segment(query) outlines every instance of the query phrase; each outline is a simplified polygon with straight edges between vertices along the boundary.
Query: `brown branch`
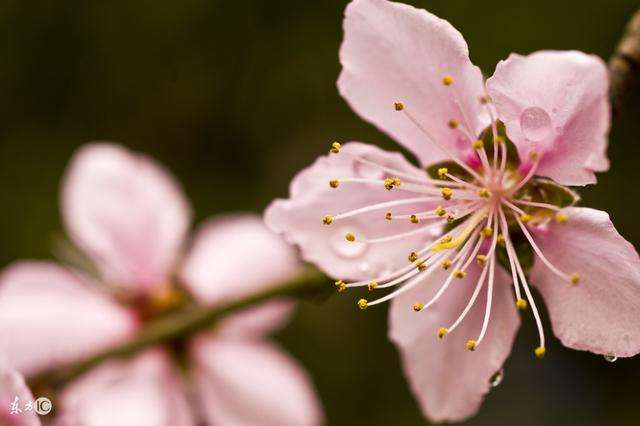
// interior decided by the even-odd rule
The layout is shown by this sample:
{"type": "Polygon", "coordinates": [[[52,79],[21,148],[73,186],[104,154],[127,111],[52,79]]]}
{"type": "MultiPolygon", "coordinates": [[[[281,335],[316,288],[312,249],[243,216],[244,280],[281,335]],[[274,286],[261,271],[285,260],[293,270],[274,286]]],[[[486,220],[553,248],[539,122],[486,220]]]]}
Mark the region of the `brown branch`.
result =
{"type": "Polygon", "coordinates": [[[614,115],[619,114],[626,98],[633,90],[637,88],[640,77],[640,10],[637,10],[632,16],[627,25],[624,33],[609,61],[610,87],[610,94],[614,115]]]}
{"type": "Polygon", "coordinates": [[[210,328],[219,318],[234,311],[265,301],[274,297],[292,296],[309,298],[323,294],[324,290],[331,289],[325,276],[315,269],[309,268],[297,277],[274,288],[250,296],[241,300],[222,305],[212,306],[193,306],[167,315],[147,324],[130,340],[125,342],[118,346],[105,350],[90,357],[69,365],[48,370],[30,379],[32,386],[57,386],[78,376],[106,360],[128,357],[152,346],[170,342],[210,328]]]}

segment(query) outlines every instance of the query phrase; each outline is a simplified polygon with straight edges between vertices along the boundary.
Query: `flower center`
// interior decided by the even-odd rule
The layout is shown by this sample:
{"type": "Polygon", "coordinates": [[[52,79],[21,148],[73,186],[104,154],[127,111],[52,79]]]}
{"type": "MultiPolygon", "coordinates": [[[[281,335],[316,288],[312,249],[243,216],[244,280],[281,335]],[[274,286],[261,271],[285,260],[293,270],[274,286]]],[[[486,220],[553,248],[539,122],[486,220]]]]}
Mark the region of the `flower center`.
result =
{"type": "MultiPolygon", "coordinates": [[[[429,169],[430,176],[400,172],[365,158],[341,151],[340,143],[333,143],[330,153],[352,156],[354,161],[364,167],[374,167],[383,172],[381,178],[343,177],[332,179],[329,186],[337,190],[344,185],[378,186],[379,190],[396,191],[406,196],[391,201],[369,205],[334,215],[328,214],[321,219],[326,226],[360,215],[381,212],[378,220],[414,224],[416,229],[377,238],[369,236],[362,238],[355,232],[342,224],[337,225],[345,230],[343,242],[362,246],[397,242],[408,237],[440,229],[440,237],[421,247],[407,247],[407,265],[369,280],[350,282],[339,280],[335,284],[340,293],[348,288],[367,287],[369,291],[393,290],[376,300],[358,299],[357,306],[363,309],[385,302],[423,283],[435,270],[445,269],[450,273],[430,300],[417,300],[410,308],[417,312],[428,312],[430,307],[436,304],[455,280],[464,279],[472,268],[479,268],[474,288],[467,304],[453,324],[444,324],[435,334],[441,339],[456,329],[463,321],[486,285],[486,297],[484,321],[477,337],[467,341],[467,349],[473,351],[481,344],[486,334],[492,307],[492,298],[498,253],[502,252],[503,266],[511,273],[517,310],[525,310],[530,306],[539,331],[540,344],[534,351],[539,358],[545,354],[545,339],[539,313],[527,282],[526,267],[521,260],[514,239],[526,241],[539,260],[563,281],[576,285],[580,279],[577,273],[568,274],[554,266],[544,255],[528,229],[532,226],[544,226],[553,216],[558,223],[566,223],[567,217],[561,210],[567,203],[550,202],[549,193],[574,194],[552,182],[533,178],[541,157],[535,150],[529,153],[527,174],[522,177],[518,171],[517,161],[509,158],[508,138],[500,133],[501,124],[496,118],[490,99],[485,95],[478,98],[485,107],[492,125],[477,139],[460,108],[460,118],[454,117],[447,123],[453,132],[458,132],[467,139],[473,156],[463,159],[438,143],[400,101],[393,106],[422,131],[427,141],[441,148],[452,161],[429,169]],[[424,206],[414,212],[398,214],[393,210],[424,206]]],[[[551,122],[545,110],[534,107],[523,111],[520,128],[531,141],[541,141],[551,132],[551,122]]],[[[450,87],[454,80],[448,76],[441,81],[450,87]]]]}

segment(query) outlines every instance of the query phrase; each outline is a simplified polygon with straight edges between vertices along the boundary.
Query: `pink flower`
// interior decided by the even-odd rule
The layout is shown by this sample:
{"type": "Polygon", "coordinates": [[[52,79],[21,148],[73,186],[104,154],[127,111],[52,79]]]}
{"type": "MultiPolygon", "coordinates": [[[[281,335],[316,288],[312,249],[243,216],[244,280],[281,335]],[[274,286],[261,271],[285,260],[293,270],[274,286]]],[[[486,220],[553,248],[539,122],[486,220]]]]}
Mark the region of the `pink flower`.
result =
{"type": "MultiPolygon", "coordinates": [[[[192,213],[179,186],[162,166],[149,158],[116,145],[103,143],[84,146],[74,157],[65,178],[62,193],[62,216],[70,236],[99,269],[99,280],[50,262],[22,261],[8,267],[0,277],[0,352],[21,372],[28,375],[82,358],[131,337],[146,319],[176,304],[178,282],[199,302],[213,305],[238,299],[265,289],[297,273],[299,266],[294,250],[266,228],[258,216],[240,214],[214,218],[201,225],[187,251],[184,246],[192,213]]],[[[267,336],[285,323],[293,310],[292,301],[274,300],[225,317],[215,328],[173,348],[153,348],[128,360],[111,361],[99,366],[64,389],[56,403],[59,424],[124,425],[188,425],[203,421],[209,424],[248,424],[295,425],[320,423],[322,414],[310,380],[302,368],[267,336]],[[171,356],[190,359],[184,381],[171,356]]]]}
{"type": "Polygon", "coordinates": [[[23,377],[16,371],[10,368],[4,360],[0,358],[0,424],[12,426],[39,426],[41,423],[33,408],[34,397],[27,386],[23,377]],[[30,409],[25,405],[31,403],[30,409]]]}
{"type": "Polygon", "coordinates": [[[479,69],[470,62],[466,41],[448,22],[408,5],[380,0],[355,0],[347,7],[340,58],[343,69],[337,84],[341,94],[357,113],[386,132],[416,156],[422,168],[414,167],[400,155],[360,143],[332,144],[331,153],[297,175],[291,184],[289,200],[275,200],[264,215],[270,227],[301,247],[303,257],[336,278],[338,290],[365,287],[373,291],[392,290],[376,300],[359,299],[358,306],[363,309],[391,300],[389,337],[399,347],[406,376],[426,416],[434,421],[458,421],[475,414],[510,351],[521,321],[517,309],[531,312],[539,329],[538,358],[546,354],[545,334],[530,286],[534,284],[546,302],[555,335],[568,347],[613,357],[630,357],[640,352],[640,260],[634,248],[618,234],[605,212],[573,206],[578,195],[561,185],[584,185],[596,182],[594,173],[608,169],[606,152],[609,123],[607,68],[599,58],[579,52],[540,51],[527,56],[513,55],[498,64],[495,74],[485,82],[479,69]]]}

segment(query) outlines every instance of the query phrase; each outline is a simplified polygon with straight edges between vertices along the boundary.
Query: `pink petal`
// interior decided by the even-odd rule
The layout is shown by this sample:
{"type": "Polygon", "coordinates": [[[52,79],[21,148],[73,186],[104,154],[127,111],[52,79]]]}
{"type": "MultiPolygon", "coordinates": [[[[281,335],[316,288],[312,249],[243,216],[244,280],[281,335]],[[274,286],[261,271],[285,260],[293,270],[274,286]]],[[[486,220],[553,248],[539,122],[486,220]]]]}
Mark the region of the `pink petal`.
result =
{"type": "Polygon", "coordinates": [[[216,326],[216,333],[227,338],[254,338],[261,337],[267,334],[275,331],[285,325],[289,320],[295,306],[293,302],[285,299],[272,299],[269,301],[231,314],[223,318],[216,326]]]}
{"type": "Polygon", "coordinates": [[[389,175],[377,168],[354,160],[352,156],[359,156],[382,165],[411,175],[424,176],[424,172],[414,167],[399,154],[384,151],[374,146],[352,142],[343,146],[339,154],[319,158],[314,164],[300,172],[291,183],[289,200],[278,199],[269,206],[265,213],[265,221],[276,232],[283,233],[289,242],[300,246],[304,259],[317,265],[327,273],[337,278],[366,278],[396,267],[406,265],[408,254],[417,247],[424,247],[424,243],[432,238],[431,232],[424,232],[393,241],[375,244],[359,243],[358,239],[381,237],[416,230],[416,226],[407,220],[405,224],[395,221],[391,223],[384,219],[385,211],[392,210],[395,215],[430,210],[436,206],[428,203],[405,205],[391,209],[381,209],[335,222],[328,226],[321,223],[325,213],[334,215],[373,204],[421,196],[396,190],[386,191],[381,183],[376,185],[366,184],[344,183],[334,190],[328,183],[330,179],[354,177],[361,178],[383,179],[389,175]],[[356,242],[345,241],[345,232],[353,232],[356,236],[356,242]]]}
{"type": "Polygon", "coordinates": [[[610,121],[610,111],[608,99],[608,79],[606,65],[599,57],[575,51],[540,51],[527,56],[514,54],[497,65],[495,74],[487,82],[487,89],[497,108],[499,117],[506,124],[508,137],[516,144],[521,161],[527,161],[531,149],[543,154],[536,174],[549,177],[564,185],[583,185],[596,182],[595,172],[608,170],[609,164],[606,155],[608,133],[610,121]]]}
{"type": "Polygon", "coordinates": [[[339,54],[343,69],[338,81],[340,93],[360,116],[376,125],[414,153],[423,164],[430,164],[448,158],[402,113],[394,111],[394,102],[404,102],[405,107],[439,143],[452,150],[470,150],[470,140],[459,131],[448,128],[448,122],[454,118],[467,126],[474,137],[489,123],[489,116],[478,101],[484,93],[481,71],[470,62],[467,45],[460,33],[447,22],[425,11],[405,4],[380,0],[354,0],[346,8],[344,24],[344,40],[339,54]],[[445,76],[453,76],[453,85],[447,87],[441,82],[445,76]]]}
{"type": "Polygon", "coordinates": [[[132,314],[92,288],[78,276],[50,262],[18,262],[5,269],[0,277],[0,352],[8,358],[9,363],[26,375],[64,363],[73,361],[116,343],[133,333],[138,324],[132,314]]]}
{"type": "Polygon", "coordinates": [[[190,209],[179,186],[165,168],[149,157],[131,151],[121,146],[103,143],[94,143],[82,147],[72,159],[64,181],[62,195],[62,212],[65,225],[72,238],[91,256],[103,273],[106,280],[114,284],[128,287],[140,291],[148,291],[167,282],[190,222],[190,209]]]}
{"type": "Polygon", "coordinates": [[[195,381],[207,421],[212,424],[229,425],[244,425],[259,424],[265,426],[293,426],[316,425],[322,423],[322,412],[320,404],[315,395],[311,381],[299,364],[273,344],[265,342],[224,341],[201,337],[193,344],[193,352],[196,362],[196,370],[195,381]]]}
{"type": "Polygon", "coordinates": [[[565,210],[569,219],[565,224],[549,223],[548,228],[536,230],[534,237],[544,255],[560,270],[570,274],[576,272],[580,274],[579,285],[572,285],[559,279],[537,258],[531,273],[531,281],[539,290],[546,302],[554,332],[564,345],[574,349],[591,351],[598,354],[628,357],[640,353],[640,259],[634,247],[618,233],[605,212],[586,208],[570,208],[565,210]]]}
{"type": "Polygon", "coordinates": [[[454,281],[438,302],[426,310],[416,313],[411,308],[413,303],[429,301],[447,278],[447,272],[436,272],[421,285],[403,294],[392,302],[389,318],[390,328],[389,335],[401,353],[404,372],[413,392],[426,416],[432,421],[461,421],[476,413],[490,388],[490,377],[499,371],[510,352],[520,320],[516,310],[509,277],[500,267],[496,267],[496,277],[490,323],[485,338],[475,351],[471,352],[466,349],[466,340],[477,339],[481,329],[486,303],[486,283],[475,304],[460,325],[442,340],[438,339],[437,332],[440,327],[448,327],[456,320],[467,304],[479,276],[478,268],[474,266],[464,279],[454,281]]]}
{"type": "Polygon", "coordinates": [[[197,233],[191,250],[187,257],[181,273],[183,282],[187,287],[200,301],[211,304],[225,302],[243,297],[247,295],[266,290],[296,275],[301,267],[293,248],[286,244],[282,238],[268,229],[259,216],[248,214],[235,214],[215,218],[202,225],[197,233]]]}
{"type": "Polygon", "coordinates": [[[190,412],[184,388],[177,371],[170,363],[170,358],[163,352],[154,349],[128,361],[112,361],[98,367],[68,386],[60,395],[57,408],[59,417],[58,424],[62,426],[80,425],[105,426],[120,425],[171,426],[194,425],[194,420],[190,412]]]}
{"type": "Polygon", "coordinates": [[[16,371],[10,368],[6,361],[0,358],[0,424],[4,425],[19,426],[39,426],[41,423],[37,415],[33,410],[25,411],[25,403],[34,401],[35,399],[27,386],[23,377],[16,371]],[[14,402],[18,402],[18,408],[23,411],[12,414],[11,409],[14,402]]]}

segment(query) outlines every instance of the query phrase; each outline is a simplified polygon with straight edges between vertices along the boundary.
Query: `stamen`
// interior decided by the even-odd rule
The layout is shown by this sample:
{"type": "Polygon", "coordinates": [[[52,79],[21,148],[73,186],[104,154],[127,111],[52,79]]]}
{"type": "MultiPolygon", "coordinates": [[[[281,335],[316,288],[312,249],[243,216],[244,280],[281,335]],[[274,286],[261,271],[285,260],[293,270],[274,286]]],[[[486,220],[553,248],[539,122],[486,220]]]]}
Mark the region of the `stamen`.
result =
{"type": "Polygon", "coordinates": [[[535,252],[543,263],[553,272],[560,277],[573,284],[577,283],[579,279],[579,275],[575,273],[570,276],[564,273],[554,266],[543,254],[539,247],[535,243],[531,235],[521,220],[518,216],[514,214],[517,222],[535,252]]]}
{"type": "Polygon", "coordinates": [[[339,153],[341,148],[341,144],[338,142],[333,142],[331,145],[330,152],[334,154],[338,154],[339,153]]]}
{"type": "Polygon", "coordinates": [[[444,179],[445,175],[446,177],[448,173],[448,169],[443,167],[444,168],[439,168],[437,172],[440,179],[444,179]]]}
{"type": "Polygon", "coordinates": [[[331,188],[337,188],[339,185],[340,181],[337,179],[333,179],[329,181],[329,184],[331,188]]]}
{"type": "Polygon", "coordinates": [[[442,79],[442,83],[446,86],[450,86],[453,82],[453,77],[449,75],[447,75],[442,79]]]}
{"type": "Polygon", "coordinates": [[[446,187],[445,187],[441,189],[441,191],[442,197],[446,200],[450,200],[453,195],[453,192],[450,188],[446,187]]]}
{"type": "Polygon", "coordinates": [[[345,239],[350,242],[354,242],[355,240],[355,235],[351,232],[349,232],[345,234],[345,239]]]}
{"type": "Polygon", "coordinates": [[[445,153],[450,159],[463,168],[475,178],[480,182],[484,182],[483,178],[470,167],[463,161],[461,160],[449,150],[442,145],[436,142],[436,140],[427,130],[423,125],[415,119],[415,117],[403,108],[403,112],[408,119],[429,139],[429,141],[445,153]]]}
{"type": "Polygon", "coordinates": [[[325,225],[330,225],[333,221],[333,217],[330,215],[328,214],[324,216],[322,220],[325,225]]]}
{"type": "Polygon", "coordinates": [[[441,206],[437,206],[435,210],[435,214],[440,217],[444,216],[446,214],[446,210],[441,206]]]}
{"type": "Polygon", "coordinates": [[[481,343],[486,333],[489,323],[492,306],[492,300],[494,280],[495,266],[495,256],[491,256],[490,260],[487,293],[487,299],[486,303],[485,314],[481,331],[479,336],[477,339],[477,346],[481,343]]]}
{"type": "Polygon", "coordinates": [[[367,300],[362,298],[358,300],[357,305],[360,310],[364,310],[367,309],[368,305],[368,304],[367,300]]]}
{"type": "Polygon", "coordinates": [[[395,110],[398,111],[402,111],[404,108],[404,104],[401,102],[395,102],[394,105],[395,110]]]}
{"type": "Polygon", "coordinates": [[[486,188],[482,188],[478,191],[478,195],[483,198],[490,198],[491,196],[491,192],[486,188]]]}
{"type": "MultiPolygon", "coordinates": [[[[367,213],[378,210],[410,204],[424,203],[440,199],[440,197],[434,197],[424,197],[408,198],[386,202],[379,203],[352,210],[333,216],[333,221],[336,221],[367,213]]],[[[391,212],[388,212],[384,217],[391,221],[391,212]]]]}
{"type": "Polygon", "coordinates": [[[557,223],[562,224],[566,223],[568,219],[568,216],[564,213],[558,213],[555,215],[555,219],[557,223]]]}
{"type": "Polygon", "coordinates": [[[414,303],[412,307],[414,311],[418,312],[424,309],[424,305],[421,303],[414,303]]]}
{"type": "Polygon", "coordinates": [[[339,280],[335,282],[335,286],[336,286],[338,292],[343,292],[345,289],[346,291],[346,285],[344,281],[343,280],[339,280]]]}
{"type": "Polygon", "coordinates": [[[526,300],[525,300],[521,298],[517,298],[516,303],[516,305],[517,309],[522,310],[526,310],[527,306],[528,306],[526,300]]]}
{"type": "Polygon", "coordinates": [[[369,291],[372,291],[376,289],[379,285],[376,281],[371,281],[367,286],[369,291]]]}
{"type": "Polygon", "coordinates": [[[546,203],[535,202],[524,200],[516,200],[512,199],[511,202],[516,204],[520,204],[535,207],[537,207],[558,211],[560,210],[560,208],[554,205],[546,203]]]}

